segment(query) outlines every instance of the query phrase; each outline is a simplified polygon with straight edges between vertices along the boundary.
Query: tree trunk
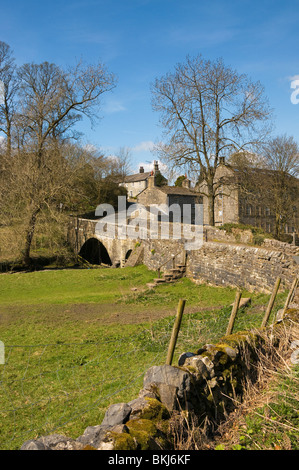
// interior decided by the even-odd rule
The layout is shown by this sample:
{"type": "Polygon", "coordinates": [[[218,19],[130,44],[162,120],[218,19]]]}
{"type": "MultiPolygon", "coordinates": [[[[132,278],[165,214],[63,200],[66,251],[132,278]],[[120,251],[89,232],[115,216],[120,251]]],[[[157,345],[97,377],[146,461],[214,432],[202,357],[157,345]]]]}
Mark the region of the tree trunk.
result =
{"type": "Polygon", "coordinates": [[[207,183],[207,187],[208,193],[207,197],[208,203],[208,225],[213,226],[215,225],[215,218],[214,209],[215,203],[214,205],[215,200],[215,197],[213,189],[213,182],[212,184],[208,182],[207,183]]]}
{"type": "Polygon", "coordinates": [[[12,147],[11,140],[11,127],[10,122],[7,127],[7,139],[6,146],[7,146],[6,150],[8,157],[11,157],[11,151],[12,147]]]}
{"type": "Polygon", "coordinates": [[[281,233],[281,222],[280,215],[281,214],[277,213],[275,215],[275,225],[274,229],[275,237],[277,237],[279,240],[281,233]]]}
{"type": "Polygon", "coordinates": [[[5,97],[4,104],[5,109],[4,109],[6,124],[6,151],[9,158],[11,155],[12,136],[11,135],[12,129],[11,131],[12,125],[12,121],[9,112],[9,106],[6,95],[5,97]]]}
{"type": "Polygon", "coordinates": [[[40,212],[40,208],[36,208],[32,211],[28,226],[26,236],[25,246],[23,251],[23,255],[22,262],[25,266],[30,266],[31,262],[31,259],[30,254],[32,242],[35,230],[38,213],[40,212]]]}

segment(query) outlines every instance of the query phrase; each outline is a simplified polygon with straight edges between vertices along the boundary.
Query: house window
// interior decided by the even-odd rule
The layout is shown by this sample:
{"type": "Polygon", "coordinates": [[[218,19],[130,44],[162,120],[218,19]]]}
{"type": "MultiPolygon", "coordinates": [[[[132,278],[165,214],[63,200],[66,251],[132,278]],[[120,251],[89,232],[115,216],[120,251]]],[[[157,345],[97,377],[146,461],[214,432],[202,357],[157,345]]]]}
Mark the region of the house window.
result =
{"type": "Polygon", "coordinates": [[[245,214],[248,216],[252,215],[252,206],[250,205],[246,205],[245,214]]]}
{"type": "Polygon", "coordinates": [[[265,212],[266,216],[270,216],[271,214],[270,208],[268,207],[266,207],[265,212]]]}

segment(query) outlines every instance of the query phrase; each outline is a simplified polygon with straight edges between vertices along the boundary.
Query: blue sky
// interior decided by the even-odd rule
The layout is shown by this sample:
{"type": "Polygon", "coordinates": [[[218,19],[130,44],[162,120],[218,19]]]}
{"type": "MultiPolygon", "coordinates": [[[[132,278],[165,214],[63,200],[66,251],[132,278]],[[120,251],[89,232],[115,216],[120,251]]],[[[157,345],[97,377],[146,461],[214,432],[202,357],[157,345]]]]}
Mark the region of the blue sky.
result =
{"type": "Polygon", "coordinates": [[[72,0],[44,2],[29,0],[15,0],[11,3],[2,1],[0,7],[0,39],[10,45],[14,52],[17,63],[50,61],[62,66],[71,65],[81,58],[90,63],[101,61],[118,77],[118,84],[113,93],[106,95],[100,114],[103,118],[95,129],[91,129],[89,121],[82,123],[81,130],[85,133],[84,142],[102,148],[106,154],[116,154],[121,147],[131,148],[133,169],[138,169],[139,164],[151,161],[156,157],[149,151],[152,145],[161,140],[162,129],[158,126],[159,117],[151,108],[150,84],[158,77],[172,70],[176,63],[184,61],[187,55],[201,54],[206,58],[215,59],[221,56],[226,64],[262,83],[275,114],[275,134],[287,133],[299,141],[299,105],[291,103],[291,78],[299,77],[299,13],[297,0],[278,1],[274,0],[209,0],[72,0]]]}

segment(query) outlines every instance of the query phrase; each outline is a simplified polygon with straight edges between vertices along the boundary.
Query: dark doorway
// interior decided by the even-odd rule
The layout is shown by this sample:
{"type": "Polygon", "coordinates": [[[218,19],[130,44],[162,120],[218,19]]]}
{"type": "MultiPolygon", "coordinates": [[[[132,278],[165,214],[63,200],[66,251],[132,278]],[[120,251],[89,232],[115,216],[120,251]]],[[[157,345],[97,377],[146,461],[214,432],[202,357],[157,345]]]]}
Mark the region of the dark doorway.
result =
{"type": "Polygon", "coordinates": [[[132,252],[132,249],[129,249],[126,254],[125,256],[125,260],[129,260],[128,259],[130,256],[132,252]]]}
{"type": "Polygon", "coordinates": [[[98,265],[103,264],[108,265],[112,265],[110,257],[107,250],[103,244],[99,240],[92,238],[85,242],[81,249],[79,253],[80,256],[90,263],[98,265]]]}

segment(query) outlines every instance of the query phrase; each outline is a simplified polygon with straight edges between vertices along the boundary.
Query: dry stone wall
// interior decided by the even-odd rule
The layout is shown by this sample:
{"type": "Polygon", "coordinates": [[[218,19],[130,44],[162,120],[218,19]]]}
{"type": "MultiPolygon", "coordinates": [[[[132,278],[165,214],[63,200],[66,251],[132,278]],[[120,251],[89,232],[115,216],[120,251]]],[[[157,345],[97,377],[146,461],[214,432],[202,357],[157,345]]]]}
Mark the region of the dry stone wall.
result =
{"type": "MultiPolygon", "coordinates": [[[[266,238],[261,246],[253,246],[252,231],[246,230],[232,229],[231,233],[214,227],[204,226],[203,231],[203,245],[199,250],[189,250],[186,275],[197,282],[207,282],[215,285],[228,286],[240,286],[252,290],[270,292],[272,289],[278,275],[282,280],[282,287],[288,288],[299,269],[299,247],[266,238]]],[[[173,267],[172,256],[179,254],[175,260],[177,264],[182,263],[184,259],[184,252],[187,240],[183,238],[177,239],[162,239],[157,237],[156,239],[138,240],[124,240],[112,239],[102,240],[109,254],[112,261],[125,259],[125,255],[129,249],[135,251],[138,244],[143,246],[142,256],[137,261],[131,257],[130,265],[143,262],[149,269],[167,271],[173,267]]],[[[86,240],[93,236],[95,221],[79,219],[79,223],[75,218],[71,222],[69,228],[69,240],[75,251],[79,249],[86,240]]],[[[173,228],[171,223],[170,233],[173,228]]]]}
{"type": "MultiPolygon", "coordinates": [[[[173,415],[187,411],[194,416],[200,416],[202,423],[207,417],[209,422],[217,425],[229,415],[242,400],[245,384],[249,381],[253,383],[258,380],[257,365],[260,355],[269,354],[269,331],[264,328],[258,331],[239,332],[222,338],[217,344],[207,344],[195,352],[188,352],[181,354],[177,366],[163,365],[151,367],[144,376],[143,388],[138,397],[127,403],[117,403],[109,407],[101,424],[87,427],[83,434],[75,440],[62,435],[52,435],[25,442],[20,450],[167,450],[171,450],[175,447],[171,430],[171,422],[173,415]]],[[[271,355],[275,358],[273,350],[278,349],[282,336],[287,334],[287,343],[291,345],[298,340],[299,310],[298,306],[287,311],[285,318],[271,327],[271,355]]]]}
{"type": "MultiPolygon", "coordinates": [[[[213,285],[222,286],[242,287],[252,291],[271,292],[278,276],[281,278],[281,288],[289,288],[299,270],[299,248],[291,245],[273,240],[266,240],[264,246],[253,246],[242,244],[214,242],[204,242],[200,249],[188,252],[186,276],[199,283],[209,283],[213,285]]],[[[161,271],[167,271],[172,268],[172,256],[178,254],[175,260],[177,264],[182,263],[184,258],[184,242],[180,240],[149,240],[144,245],[143,263],[150,269],[155,270],[161,267],[161,271]]]]}
{"type": "Polygon", "coordinates": [[[249,290],[254,290],[264,292],[268,292],[272,290],[277,277],[281,277],[282,283],[282,287],[289,288],[294,278],[298,273],[299,266],[295,258],[295,253],[299,253],[299,248],[294,248],[293,252],[279,249],[273,249],[240,245],[231,245],[222,243],[206,242],[200,250],[191,252],[188,258],[187,275],[195,281],[200,282],[209,282],[216,285],[231,286],[238,286],[243,287],[249,290]]]}

